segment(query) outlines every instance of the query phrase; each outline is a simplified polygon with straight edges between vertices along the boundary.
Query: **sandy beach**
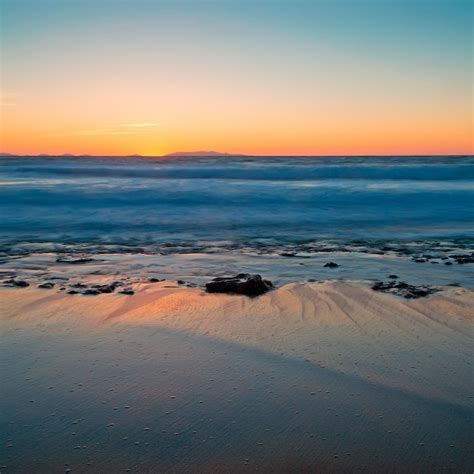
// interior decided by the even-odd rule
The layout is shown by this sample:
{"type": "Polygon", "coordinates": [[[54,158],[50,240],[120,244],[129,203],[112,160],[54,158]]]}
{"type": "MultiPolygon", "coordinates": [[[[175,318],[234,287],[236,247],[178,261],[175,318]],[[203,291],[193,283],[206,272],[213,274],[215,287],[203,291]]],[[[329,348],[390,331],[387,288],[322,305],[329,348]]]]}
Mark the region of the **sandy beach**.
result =
{"type": "MultiPolygon", "coordinates": [[[[367,282],[335,281],[287,284],[255,299],[236,295],[207,294],[200,288],[190,288],[171,281],[133,283],[134,296],[116,293],[90,296],[36,288],[1,288],[2,360],[2,472],[30,472],[33,464],[39,472],[121,472],[222,472],[226,471],[301,472],[471,472],[473,467],[472,446],[472,328],[474,292],[461,287],[446,287],[432,296],[411,300],[373,291],[367,282]]],[[[92,277],[95,284],[109,281],[103,277],[92,277]]]]}
{"type": "Polygon", "coordinates": [[[0,474],[234,474],[256,472],[267,474],[474,474],[474,197],[472,0],[0,0],[0,474]]]}

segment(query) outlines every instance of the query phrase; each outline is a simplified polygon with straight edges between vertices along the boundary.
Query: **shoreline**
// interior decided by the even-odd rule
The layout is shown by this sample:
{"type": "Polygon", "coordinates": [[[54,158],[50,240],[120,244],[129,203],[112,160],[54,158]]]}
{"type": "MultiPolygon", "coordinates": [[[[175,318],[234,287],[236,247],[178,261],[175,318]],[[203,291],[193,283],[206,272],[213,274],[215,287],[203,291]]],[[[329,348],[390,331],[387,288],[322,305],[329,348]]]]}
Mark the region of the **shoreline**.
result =
{"type": "Polygon", "coordinates": [[[474,279],[471,268],[474,258],[474,248],[470,240],[457,241],[391,242],[384,241],[367,243],[318,241],[311,244],[280,245],[268,244],[252,247],[210,242],[187,248],[181,244],[163,244],[159,246],[79,244],[27,243],[12,245],[4,245],[0,257],[0,282],[13,278],[24,280],[34,285],[61,280],[76,284],[93,276],[102,279],[108,276],[124,282],[142,282],[151,279],[183,280],[193,285],[203,287],[211,278],[235,275],[239,273],[260,274],[279,287],[289,283],[331,280],[386,282],[396,275],[398,279],[411,285],[432,287],[456,285],[474,289],[474,279]]]}

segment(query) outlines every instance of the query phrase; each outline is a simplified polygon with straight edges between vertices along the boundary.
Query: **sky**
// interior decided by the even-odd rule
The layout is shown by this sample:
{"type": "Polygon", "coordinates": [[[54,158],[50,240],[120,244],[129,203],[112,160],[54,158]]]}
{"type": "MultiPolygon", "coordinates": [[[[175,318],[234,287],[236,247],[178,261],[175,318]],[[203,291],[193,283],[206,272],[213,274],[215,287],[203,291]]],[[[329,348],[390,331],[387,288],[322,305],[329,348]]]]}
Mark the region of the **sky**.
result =
{"type": "Polygon", "coordinates": [[[160,155],[177,151],[209,150],[256,155],[465,154],[473,152],[473,95],[472,24],[473,2],[467,0],[13,0],[1,0],[0,151],[18,154],[25,154],[160,155]]]}

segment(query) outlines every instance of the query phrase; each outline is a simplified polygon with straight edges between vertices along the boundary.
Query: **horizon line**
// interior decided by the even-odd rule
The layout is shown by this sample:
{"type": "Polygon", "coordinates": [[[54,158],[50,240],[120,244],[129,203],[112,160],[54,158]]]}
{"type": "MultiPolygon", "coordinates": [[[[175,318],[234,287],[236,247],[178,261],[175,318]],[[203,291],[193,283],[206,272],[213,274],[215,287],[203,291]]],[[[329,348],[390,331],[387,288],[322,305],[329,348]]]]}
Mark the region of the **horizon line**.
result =
{"type": "Polygon", "coordinates": [[[62,158],[91,158],[95,157],[108,158],[173,158],[188,157],[202,158],[206,157],[223,158],[245,157],[254,158],[289,157],[349,157],[474,157],[474,152],[468,153],[447,153],[437,154],[425,153],[421,154],[409,153],[377,154],[353,154],[349,153],[343,154],[258,154],[224,153],[213,153],[205,154],[197,152],[181,152],[174,152],[161,155],[127,154],[114,155],[102,154],[79,154],[67,153],[57,154],[41,153],[29,154],[4,152],[0,152],[0,157],[39,157],[62,158]]]}

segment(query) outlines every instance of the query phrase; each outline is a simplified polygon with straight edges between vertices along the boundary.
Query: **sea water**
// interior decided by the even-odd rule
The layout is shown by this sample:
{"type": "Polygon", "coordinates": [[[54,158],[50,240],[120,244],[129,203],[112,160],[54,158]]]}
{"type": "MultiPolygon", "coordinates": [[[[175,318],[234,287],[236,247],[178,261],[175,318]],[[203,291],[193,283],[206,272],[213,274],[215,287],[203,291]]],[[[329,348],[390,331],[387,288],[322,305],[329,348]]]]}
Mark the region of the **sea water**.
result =
{"type": "Polygon", "coordinates": [[[405,251],[417,246],[426,251],[435,246],[470,252],[474,238],[474,158],[470,156],[436,157],[195,157],[172,158],[51,157],[1,157],[0,162],[0,240],[4,249],[51,245],[94,249],[137,252],[218,254],[225,253],[292,254],[303,257],[326,250],[345,251],[366,249],[388,250],[392,244],[405,251]]]}

